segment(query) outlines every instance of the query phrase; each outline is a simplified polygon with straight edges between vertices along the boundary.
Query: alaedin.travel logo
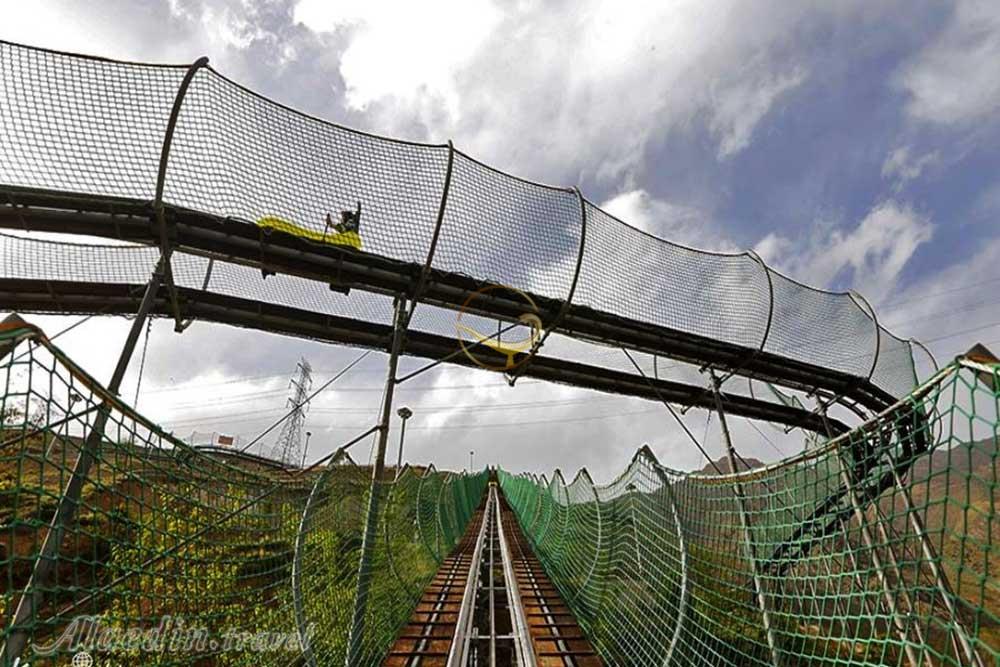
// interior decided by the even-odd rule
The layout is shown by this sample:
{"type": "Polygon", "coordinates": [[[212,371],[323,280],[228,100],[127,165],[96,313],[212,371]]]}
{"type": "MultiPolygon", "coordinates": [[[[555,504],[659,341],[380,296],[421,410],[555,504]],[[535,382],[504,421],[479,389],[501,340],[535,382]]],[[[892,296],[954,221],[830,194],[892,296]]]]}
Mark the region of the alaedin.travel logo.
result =
{"type": "MultiPolygon", "coordinates": [[[[119,656],[178,654],[213,655],[231,652],[248,652],[261,655],[278,652],[299,654],[316,633],[315,624],[305,627],[304,637],[297,632],[252,631],[236,628],[223,629],[215,636],[207,628],[189,623],[180,617],[164,616],[157,625],[150,627],[125,627],[114,624],[99,616],[80,616],[73,619],[59,636],[43,644],[32,644],[33,658],[51,658],[67,654],[71,667],[96,667],[105,657],[113,662],[119,656]]],[[[19,656],[12,667],[24,664],[19,656]]]]}

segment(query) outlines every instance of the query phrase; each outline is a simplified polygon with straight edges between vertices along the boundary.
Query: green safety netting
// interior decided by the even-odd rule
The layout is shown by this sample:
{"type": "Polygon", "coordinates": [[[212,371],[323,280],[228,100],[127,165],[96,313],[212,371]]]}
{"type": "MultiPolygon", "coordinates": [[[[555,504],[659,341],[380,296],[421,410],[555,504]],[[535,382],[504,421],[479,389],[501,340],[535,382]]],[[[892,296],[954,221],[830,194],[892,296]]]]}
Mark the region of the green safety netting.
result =
{"type": "Polygon", "coordinates": [[[608,665],[1000,665],[1000,528],[997,512],[1000,368],[964,360],[951,364],[892,409],[851,432],[779,463],[731,474],[681,473],[661,466],[647,447],[640,450],[624,473],[608,485],[595,485],[584,470],[568,485],[557,471],[552,478],[500,473],[501,485],[544,567],[600,655],[608,665]]]}
{"type": "MultiPolygon", "coordinates": [[[[106,391],[33,328],[21,325],[0,330],[0,578],[4,646],[26,645],[21,657],[36,665],[66,665],[83,642],[99,665],[309,665],[345,664],[349,641],[354,645],[354,665],[377,664],[412,611],[423,588],[463,532],[486,486],[486,474],[468,475],[420,469],[389,470],[377,489],[382,493],[366,610],[352,629],[371,468],[336,461],[310,470],[286,469],[266,460],[225,451],[196,449],[166,433],[106,391]],[[49,561],[53,574],[28,586],[56,511],[82,454],[92,444],[95,458],[84,476],[80,501],[49,561]],[[139,629],[157,630],[174,641],[144,646],[128,642],[152,640],[139,629]],[[15,614],[19,604],[33,596],[36,602],[29,614],[15,614]]],[[[10,654],[0,664],[12,664],[10,654]]]]}

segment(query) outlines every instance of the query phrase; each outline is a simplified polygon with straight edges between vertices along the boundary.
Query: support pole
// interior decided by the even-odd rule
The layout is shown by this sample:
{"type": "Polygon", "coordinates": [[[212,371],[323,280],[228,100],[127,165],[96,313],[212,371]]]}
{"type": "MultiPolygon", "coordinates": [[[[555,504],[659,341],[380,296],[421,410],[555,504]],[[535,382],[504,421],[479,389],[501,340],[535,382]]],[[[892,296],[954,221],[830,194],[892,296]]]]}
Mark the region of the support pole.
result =
{"type": "MultiPolygon", "coordinates": [[[[910,523],[920,542],[924,557],[933,576],[942,598],[944,604],[955,626],[951,632],[953,641],[956,633],[966,658],[970,664],[976,667],[983,667],[982,660],[973,648],[969,639],[969,633],[961,621],[953,600],[955,596],[952,590],[946,574],[939,566],[936,551],[927,534],[924,524],[914,507],[909,488],[905,486],[895,467],[892,470],[895,484],[904,501],[905,510],[909,518],[910,523]]],[[[958,650],[956,646],[956,658],[958,650]]]]}
{"type": "Polygon", "coordinates": [[[688,592],[689,588],[687,550],[684,531],[673,490],[673,482],[665,473],[648,445],[644,445],[641,451],[649,461],[663,487],[665,493],[670,501],[672,518],[677,532],[678,540],[678,549],[680,560],[681,579],[679,585],[677,620],[666,654],[660,664],[664,667],[669,667],[674,664],[673,657],[679,643],[687,614],[688,592]]]}
{"type": "MultiPolygon", "coordinates": [[[[887,521],[882,514],[876,497],[872,501],[872,505],[875,515],[875,524],[886,550],[893,575],[900,584],[899,594],[912,616],[917,614],[917,608],[906,586],[902,568],[894,546],[895,540],[886,527],[887,521]]],[[[918,622],[914,622],[913,628],[919,644],[923,647],[930,646],[918,622]]],[[[925,653],[921,664],[930,667],[936,667],[933,658],[925,653]]]]}
{"type": "MultiPolygon", "coordinates": [[[[859,593],[861,593],[861,603],[866,616],[874,621],[875,616],[868,600],[867,589],[860,575],[859,567],[850,538],[847,523],[838,511],[837,521],[843,541],[846,554],[852,569],[852,577],[859,593]]],[[[827,414],[827,406],[817,395],[815,399],[817,406],[816,410],[823,420],[826,431],[827,438],[832,440],[835,436],[830,426],[827,414]]],[[[848,600],[847,607],[850,612],[851,605],[848,600]]],[[[846,615],[840,621],[844,623],[846,615]]],[[[831,572],[831,581],[833,579],[831,572]]]]}
{"type": "Polygon", "coordinates": [[[906,625],[901,616],[894,596],[886,575],[886,570],[874,545],[874,541],[867,520],[850,474],[850,467],[843,457],[841,449],[837,447],[838,458],[840,463],[842,481],[846,487],[853,510],[860,527],[864,544],[869,553],[882,589],[884,600],[892,616],[893,622],[901,641],[908,660],[913,667],[923,664],[918,660],[909,640],[906,625]]]}
{"type": "Polygon", "coordinates": [[[720,383],[714,371],[710,371],[713,395],[727,451],[727,456],[734,479],[733,486],[739,509],[740,519],[749,560],[751,565],[756,598],[761,612],[768,643],[772,664],[776,667],[780,667],[779,654],[761,577],[759,571],[755,545],[751,531],[751,527],[746,507],[745,497],[742,484],[738,481],[736,463],[736,454],[727,423],[720,394],[720,383]]]}
{"type": "MultiPolygon", "coordinates": [[[[153,220],[158,227],[162,266],[162,280],[166,285],[175,322],[175,331],[180,333],[188,326],[182,322],[180,307],[173,279],[170,257],[172,249],[168,236],[164,202],[165,184],[172,144],[184,99],[197,72],[208,65],[208,57],[201,57],[190,66],[181,82],[174,100],[162,143],[153,207],[153,220]]],[[[208,279],[206,273],[206,285],[208,279]]]]}
{"type": "Polygon", "coordinates": [[[384,472],[387,444],[398,362],[405,331],[406,305],[404,296],[400,295],[395,298],[394,326],[388,363],[386,383],[381,414],[377,446],[365,523],[365,530],[362,543],[354,608],[348,646],[347,667],[354,667],[360,663],[365,631],[365,625],[372,574],[370,569],[375,543],[381,492],[380,487],[384,472]]]}
{"type": "MultiPolygon", "coordinates": [[[[11,665],[20,657],[28,641],[28,629],[22,626],[36,615],[43,589],[48,585],[55,570],[66,527],[76,516],[83,488],[91,467],[97,456],[110,410],[105,402],[99,409],[93,425],[78,456],[69,479],[61,495],[30,577],[21,596],[9,627],[11,631],[2,651],[2,665],[11,665]]],[[[113,395],[118,393],[130,360],[155,300],[159,288],[162,282],[165,260],[162,256],[151,277],[107,388],[113,395]]]]}

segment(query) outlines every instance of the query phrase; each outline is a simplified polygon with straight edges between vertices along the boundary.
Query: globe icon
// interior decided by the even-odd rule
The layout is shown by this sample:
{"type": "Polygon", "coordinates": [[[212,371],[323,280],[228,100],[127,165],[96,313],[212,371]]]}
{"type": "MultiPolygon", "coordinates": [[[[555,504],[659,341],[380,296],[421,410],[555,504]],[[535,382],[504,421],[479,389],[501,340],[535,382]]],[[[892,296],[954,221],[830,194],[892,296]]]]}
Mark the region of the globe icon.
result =
{"type": "Polygon", "coordinates": [[[94,661],[91,655],[85,652],[81,652],[74,655],[71,663],[72,667],[93,667],[94,661]]]}

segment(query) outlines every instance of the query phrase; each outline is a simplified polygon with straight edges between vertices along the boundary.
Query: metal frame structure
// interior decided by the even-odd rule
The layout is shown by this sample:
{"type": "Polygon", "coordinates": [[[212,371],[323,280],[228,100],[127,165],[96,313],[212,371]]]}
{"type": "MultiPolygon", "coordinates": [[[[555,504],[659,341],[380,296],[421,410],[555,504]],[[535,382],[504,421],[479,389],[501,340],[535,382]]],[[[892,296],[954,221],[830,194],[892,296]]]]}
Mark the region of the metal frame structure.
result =
{"type": "MultiPolygon", "coordinates": [[[[253,224],[166,205],[163,212],[174,249],[195,254],[347,288],[394,296],[400,293],[438,307],[458,311],[482,285],[479,281],[459,274],[342,247],[317,244],[276,230],[264,238],[253,224]]],[[[856,401],[875,413],[891,404],[895,398],[863,378],[763,351],[601,312],[563,300],[528,294],[543,312],[558,313],[555,323],[561,334],[584,341],[622,347],[703,367],[708,366],[806,392],[824,391],[856,401]]],[[[158,226],[149,220],[148,202],[8,187],[0,193],[0,228],[5,228],[97,236],[156,246],[161,241],[158,226]]],[[[96,289],[116,291],[114,285],[86,283],[86,289],[52,281],[0,280],[1,304],[50,312],[93,312],[96,304],[85,305],[73,296],[96,289]],[[17,293],[34,294],[36,298],[17,300],[17,293]]],[[[303,337],[330,339],[329,333],[308,325],[298,326],[295,322],[251,324],[239,316],[240,299],[175,287],[182,316],[266,329],[303,337]],[[206,313],[206,301],[213,305],[206,313]]],[[[524,310],[522,302],[495,292],[478,296],[468,312],[515,323],[524,310]]],[[[542,360],[534,351],[517,359],[525,367],[521,375],[534,375],[532,368],[542,360]]],[[[337,342],[359,345],[369,344],[359,332],[346,330],[337,342]]],[[[795,425],[821,432],[819,420],[803,418],[795,425]]],[[[697,392],[704,395],[697,407],[711,408],[711,397],[702,389],[697,392]]],[[[378,326],[344,318],[355,329],[378,326]]],[[[580,380],[569,373],[561,381],[577,385],[580,380]]],[[[274,305],[244,300],[265,311],[274,305]]],[[[449,341],[448,352],[456,350],[455,340],[449,341]]],[[[598,368],[588,366],[588,374],[600,373],[598,368]]],[[[421,356],[419,351],[404,349],[405,353],[421,356]]],[[[312,313],[312,320],[328,316],[312,313]]],[[[618,393],[632,393],[624,385],[618,393]]],[[[433,247],[427,261],[433,261],[433,247]]]]}
{"type": "Polygon", "coordinates": [[[713,396],[715,400],[728,461],[730,466],[730,472],[734,474],[733,488],[739,510],[739,514],[747,556],[751,568],[754,591],[761,613],[773,667],[780,667],[781,663],[779,649],[775,635],[766,593],[764,589],[756,547],[746,505],[746,498],[742,484],[734,475],[738,472],[737,463],[737,454],[730,434],[720,393],[720,381],[714,372],[710,373],[713,396]]]}
{"type": "MultiPolygon", "coordinates": [[[[178,287],[177,291],[186,316],[199,319],[333,343],[383,349],[392,327],[293,308],[178,287]]],[[[66,314],[133,315],[140,300],[136,295],[137,285],[33,280],[0,279],[0,305],[13,310],[66,314]]],[[[614,393],[714,410],[711,393],[704,388],[674,381],[647,379],[629,373],[536,355],[523,374],[528,377],[614,393]]],[[[825,434],[824,422],[818,415],[792,407],[733,394],[726,398],[731,413],[825,434]]],[[[416,331],[408,331],[403,350],[406,355],[436,360],[449,357],[449,363],[474,368],[481,367],[461,352],[455,355],[457,344],[454,338],[416,331]]],[[[160,290],[150,312],[163,317],[171,317],[169,298],[165,290],[160,290]]],[[[502,366],[504,357],[488,348],[476,353],[481,358],[502,366]]],[[[848,430],[846,425],[832,419],[832,426],[838,433],[848,430]]]]}
{"type": "MultiPolygon", "coordinates": [[[[398,358],[404,354],[477,368],[475,361],[456,352],[457,340],[408,328],[418,303],[513,322],[523,313],[523,303],[499,292],[483,293],[480,279],[433,267],[449,199],[456,149],[448,142],[447,167],[431,240],[424,263],[407,262],[364,251],[313,242],[279,230],[265,233],[254,224],[169,204],[164,197],[173,140],[188,89],[208,60],[202,57],[189,66],[176,93],[163,136],[153,201],[22,187],[0,188],[0,228],[105,237],[159,248],[159,261],[147,285],[0,278],[0,307],[37,312],[104,314],[137,314],[107,389],[116,394],[148,317],[171,317],[180,333],[194,318],[324,341],[389,351],[387,373],[360,559],[347,662],[349,667],[358,663],[367,610],[373,552],[395,385],[409,378],[397,378],[398,358]],[[215,260],[327,284],[339,290],[355,289],[394,298],[394,314],[391,326],[210,292],[208,286],[215,260]],[[201,291],[174,284],[170,256],[179,251],[210,259],[201,291]]],[[[877,345],[866,378],[766,351],[774,313],[774,283],[762,259],[751,253],[767,274],[770,304],[764,336],[755,348],[632,319],[574,303],[587,241],[587,200],[573,187],[580,209],[580,241],[572,280],[565,299],[527,294],[551,320],[542,336],[527,353],[520,354],[511,382],[523,376],[719,412],[731,470],[736,472],[736,456],[724,414],[728,413],[831,435],[847,432],[847,426],[821,413],[750,397],[722,394],[722,383],[732,375],[773,383],[877,414],[896,400],[873,382],[881,347],[882,330],[870,304],[857,294],[851,298],[873,321],[877,345]],[[548,336],[555,332],[577,340],[650,354],[655,362],[665,357],[709,370],[713,379],[710,389],[647,376],[634,360],[638,375],[540,355],[548,336]]],[[[11,623],[15,628],[2,652],[8,662],[22,653],[27,636],[15,627],[33,613],[40,590],[51,575],[66,526],[76,513],[84,480],[102,436],[108,408],[101,407],[57,507],[24,595],[20,598],[11,623]]],[[[855,470],[844,461],[842,493],[819,506],[801,532],[844,529],[840,500],[848,496],[867,543],[872,541],[863,516],[871,490],[855,488],[871,470],[855,470]]],[[[775,667],[780,664],[759,569],[789,557],[782,552],[759,564],[739,482],[734,482],[758,599],[775,667]]],[[[303,631],[299,574],[302,545],[297,541],[293,574],[297,626],[303,631]]],[[[908,461],[903,460],[877,487],[899,486],[908,461]]],[[[876,562],[898,628],[905,638],[906,629],[886,586],[884,568],[876,562]]],[[[504,354],[486,348],[480,353],[503,368],[504,354]]],[[[321,475],[301,517],[301,538],[321,475]]],[[[936,571],[936,585],[947,593],[949,583],[936,571]]],[[[973,653],[962,629],[962,647],[967,656],[973,653]]],[[[917,527],[924,549],[930,549],[922,526],[917,527]]],[[[304,640],[307,664],[313,659],[304,640]]]]}

